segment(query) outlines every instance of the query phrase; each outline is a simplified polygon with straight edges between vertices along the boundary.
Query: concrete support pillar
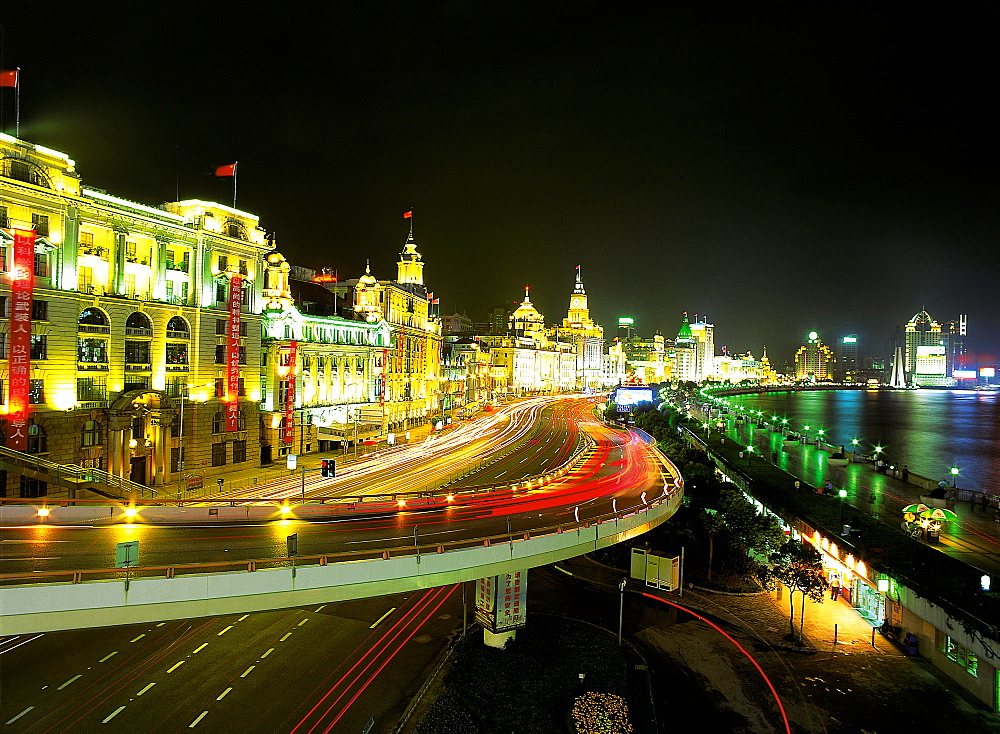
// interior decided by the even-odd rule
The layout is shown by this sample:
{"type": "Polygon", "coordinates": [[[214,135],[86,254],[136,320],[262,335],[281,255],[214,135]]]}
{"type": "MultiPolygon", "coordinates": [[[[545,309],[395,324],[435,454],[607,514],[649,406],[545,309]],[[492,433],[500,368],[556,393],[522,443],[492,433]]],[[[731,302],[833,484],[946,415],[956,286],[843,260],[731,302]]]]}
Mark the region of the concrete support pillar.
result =
{"type": "Polygon", "coordinates": [[[123,463],[123,457],[125,450],[125,431],[122,429],[112,429],[109,433],[110,454],[109,455],[108,470],[110,474],[117,476],[124,476],[122,469],[123,463]]]}
{"type": "Polygon", "coordinates": [[[493,633],[484,628],[484,644],[491,647],[502,649],[505,645],[507,641],[515,639],[516,634],[516,630],[511,630],[499,633],[493,633]]]}

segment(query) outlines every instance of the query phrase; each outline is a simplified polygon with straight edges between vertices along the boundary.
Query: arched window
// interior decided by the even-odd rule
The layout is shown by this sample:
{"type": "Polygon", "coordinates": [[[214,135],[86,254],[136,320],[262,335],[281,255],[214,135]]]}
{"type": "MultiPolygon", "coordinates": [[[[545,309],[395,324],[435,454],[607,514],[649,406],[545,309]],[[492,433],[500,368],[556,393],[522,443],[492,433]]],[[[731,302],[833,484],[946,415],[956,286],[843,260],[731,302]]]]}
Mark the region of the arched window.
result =
{"type": "Polygon", "coordinates": [[[135,329],[152,330],[152,324],[148,316],[140,312],[133,312],[128,318],[125,325],[126,329],[135,329]]]}
{"type": "Polygon", "coordinates": [[[101,446],[101,425],[97,421],[89,420],[84,423],[82,434],[82,447],[101,446]]]}
{"type": "Polygon", "coordinates": [[[190,329],[186,320],[178,315],[170,319],[167,324],[168,338],[190,338],[190,329]]]}
{"type": "Polygon", "coordinates": [[[33,424],[28,427],[28,432],[27,453],[34,454],[47,453],[47,437],[43,428],[37,424],[33,424]]]}
{"type": "Polygon", "coordinates": [[[223,411],[219,411],[214,414],[212,422],[212,433],[222,433],[225,429],[225,420],[223,411]]]}
{"type": "Polygon", "coordinates": [[[78,322],[82,325],[95,326],[108,326],[109,322],[107,317],[101,310],[94,308],[87,308],[81,312],[78,322]]]}
{"type": "Polygon", "coordinates": [[[237,430],[242,431],[246,431],[246,414],[241,410],[238,414],[237,430]]]}

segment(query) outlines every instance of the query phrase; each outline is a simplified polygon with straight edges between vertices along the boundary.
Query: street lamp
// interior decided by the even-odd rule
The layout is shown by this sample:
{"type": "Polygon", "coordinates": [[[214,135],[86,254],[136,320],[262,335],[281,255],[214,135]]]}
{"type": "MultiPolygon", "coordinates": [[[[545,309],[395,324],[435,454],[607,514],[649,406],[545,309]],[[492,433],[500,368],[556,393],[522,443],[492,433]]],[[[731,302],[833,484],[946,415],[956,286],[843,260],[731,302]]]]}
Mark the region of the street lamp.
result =
{"type": "Polygon", "coordinates": [[[953,488],[957,489],[957,478],[959,474],[959,468],[953,466],[950,471],[952,475],[953,479],[953,488]]]}
{"type": "Polygon", "coordinates": [[[751,465],[752,455],[754,451],[754,447],[752,445],[748,445],[747,448],[748,467],[751,465]]]}
{"type": "Polygon", "coordinates": [[[620,598],[620,612],[619,617],[618,640],[619,647],[621,646],[622,638],[623,616],[623,606],[624,592],[628,578],[622,578],[619,584],[620,598]]]}
{"type": "Polygon", "coordinates": [[[817,447],[819,447],[821,443],[822,443],[824,439],[825,433],[824,429],[818,429],[817,442],[817,447]]]}
{"type": "Polygon", "coordinates": [[[857,457],[859,444],[859,439],[854,438],[851,439],[852,449],[852,461],[857,461],[857,457]]]}
{"type": "Polygon", "coordinates": [[[846,489],[841,488],[838,493],[841,500],[840,515],[840,522],[843,530],[844,524],[844,511],[845,499],[847,495],[846,489]]]}

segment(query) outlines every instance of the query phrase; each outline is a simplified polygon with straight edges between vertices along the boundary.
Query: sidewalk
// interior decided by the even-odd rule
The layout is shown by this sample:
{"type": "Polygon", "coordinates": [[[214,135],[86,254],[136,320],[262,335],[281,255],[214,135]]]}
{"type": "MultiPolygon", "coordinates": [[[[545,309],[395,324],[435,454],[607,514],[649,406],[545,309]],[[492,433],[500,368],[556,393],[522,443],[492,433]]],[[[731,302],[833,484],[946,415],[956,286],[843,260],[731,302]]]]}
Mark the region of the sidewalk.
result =
{"type": "MultiPolygon", "coordinates": [[[[783,447],[781,434],[748,424],[736,424],[725,435],[745,445],[753,445],[762,460],[777,454],[777,466],[800,479],[807,488],[821,487],[828,478],[837,489],[847,489],[847,523],[852,515],[862,513],[873,516],[891,527],[898,528],[903,520],[902,506],[920,502],[926,490],[891,476],[876,472],[873,464],[866,462],[852,462],[844,466],[827,466],[828,454],[813,445],[783,447]]],[[[939,542],[926,544],[971,566],[995,575],[1000,575],[1000,523],[995,522],[992,508],[973,512],[969,501],[956,501],[954,509],[960,520],[943,523],[939,542]]],[[[832,497],[830,501],[837,502],[840,498],[832,497]]]]}

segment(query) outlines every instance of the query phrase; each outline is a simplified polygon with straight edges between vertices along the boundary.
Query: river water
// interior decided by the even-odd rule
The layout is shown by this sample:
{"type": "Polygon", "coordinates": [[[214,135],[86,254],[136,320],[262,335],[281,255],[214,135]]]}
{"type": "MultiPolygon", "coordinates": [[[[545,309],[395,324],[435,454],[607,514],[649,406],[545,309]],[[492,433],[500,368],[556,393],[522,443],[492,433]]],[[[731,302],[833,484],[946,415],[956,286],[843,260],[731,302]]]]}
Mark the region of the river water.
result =
{"type": "Polygon", "coordinates": [[[810,426],[809,437],[816,438],[818,429],[823,429],[826,443],[852,450],[852,439],[859,438],[858,452],[871,455],[876,444],[882,446],[885,461],[898,466],[906,463],[910,472],[932,478],[952,481],[951,468],[958,467],[957,487],[996,491],[1000,484],[1000,394],[962,390],[926,390],[849,390],[788,392],[733,396],[726,399],[734,404],[763,412],[765,416],[788,417],[791,430],[804,432],[804,426],[810,426]]]}

